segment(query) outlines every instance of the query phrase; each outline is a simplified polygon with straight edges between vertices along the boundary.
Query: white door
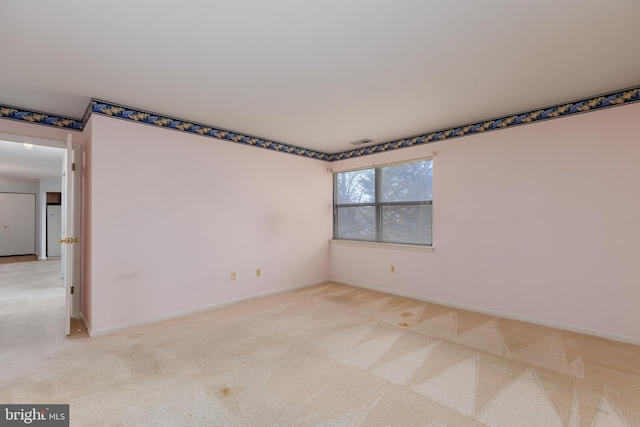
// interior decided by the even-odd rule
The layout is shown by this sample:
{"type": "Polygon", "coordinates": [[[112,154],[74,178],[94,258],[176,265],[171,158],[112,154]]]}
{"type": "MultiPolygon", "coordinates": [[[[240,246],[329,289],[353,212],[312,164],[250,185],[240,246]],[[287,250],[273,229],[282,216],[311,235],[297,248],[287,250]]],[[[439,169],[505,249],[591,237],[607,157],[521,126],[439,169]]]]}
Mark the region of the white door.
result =
{"type": "Polygon", "coordinates": [[[35,254],[35,194],[11,193],[0,193],[0,256],[20,255],[35,254]]]}
{"type": "Polygon", "coordinates": [[[63,198],[63,206],[62,217],[63,221],[62,248],[63,274],[65,284],[66,306],[65,333],[69,335],[72,314],[79,313],[80,300],[79,295],[80,291],[79,287],[81,260],[79,247],[80,221],[80,207],[78,202],[80,191],[78,178],[80,162],[76,163],[76,151],[80,153],[80,146],[74,147],[72,141],[72,135],[68,133],[67,142],[67,153],[64,163],[62,194],[63,198]]]}
{"type": "Polygon", "coordinates": [[[13,199],[9,193],[0,193],[0,256],[13,255],[13,232],[12,228],[13,218],[13,199]]]}
{"type": "Polygon", "coordinates": [[[35,254],[36,218],[36,199],[35,194],[15,194],[15,236],[15,247],[14,249],[16,254],[35,254]]]}
{"type": "Polygon", "coordinates": [[[62,220],[61,205],[47,205],[47,217],[46,221],[47,233],[47,248],[46,255],[48,258],[61,256],[61,243],[59,242],[62,236],[62,220]]]}

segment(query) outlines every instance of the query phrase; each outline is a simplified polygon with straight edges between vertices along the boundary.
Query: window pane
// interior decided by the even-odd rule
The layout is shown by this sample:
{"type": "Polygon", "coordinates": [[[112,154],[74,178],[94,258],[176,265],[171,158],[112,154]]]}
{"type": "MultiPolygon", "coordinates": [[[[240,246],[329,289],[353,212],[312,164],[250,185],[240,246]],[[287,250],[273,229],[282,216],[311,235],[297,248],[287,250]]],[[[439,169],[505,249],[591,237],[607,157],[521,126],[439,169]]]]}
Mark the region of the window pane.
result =
{"type": "Polygon", "coordinates": [[[366,203],[374,202],[375,198],[375,168],[355,171],[338,173],[336,177],[336,188],[337,204],[366,203]]]}
{"type": "Polygon", "coordinates": [[[432,160],[425,160],[423,161],[383,167],[381,169],[381,189],[380,202],[387,202],[427,201],[432,200],[432,160]]]}
{"type": "Polygon", "coordinates": [[[386,242],[416,244],[432,245],[432,234],[431,230],[432,218],[432,204],[425,205],[382,206],[382,241],[386,242]]]}
{"type": "Polygon", "coordinates": [[[376,240],[375,211],[375,207],[371,206],[365,206],[363,207],[347,207],[337,208],[337,221],[336,234],[335,238],[358,240],[376,240]]]}

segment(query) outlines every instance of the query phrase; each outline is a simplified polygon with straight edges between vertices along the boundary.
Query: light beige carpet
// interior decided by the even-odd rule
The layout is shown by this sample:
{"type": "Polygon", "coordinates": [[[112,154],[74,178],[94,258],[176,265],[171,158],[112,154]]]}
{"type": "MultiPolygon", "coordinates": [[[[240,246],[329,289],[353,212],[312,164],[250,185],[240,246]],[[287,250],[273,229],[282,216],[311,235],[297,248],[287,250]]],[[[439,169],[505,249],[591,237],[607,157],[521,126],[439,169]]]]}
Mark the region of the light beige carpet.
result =
{"type": "Polygon", "coordinates": [[[640,426],[640,347],[449,308],[347,286],[330,283],[245,302],[196,315],[132,329],[99,338],[62,338],[62,297],[46,287],[21,297],[15,292],[17,272],[0,265],[0,403],[71,403],[71,426],[431,426],[640,426]]]}

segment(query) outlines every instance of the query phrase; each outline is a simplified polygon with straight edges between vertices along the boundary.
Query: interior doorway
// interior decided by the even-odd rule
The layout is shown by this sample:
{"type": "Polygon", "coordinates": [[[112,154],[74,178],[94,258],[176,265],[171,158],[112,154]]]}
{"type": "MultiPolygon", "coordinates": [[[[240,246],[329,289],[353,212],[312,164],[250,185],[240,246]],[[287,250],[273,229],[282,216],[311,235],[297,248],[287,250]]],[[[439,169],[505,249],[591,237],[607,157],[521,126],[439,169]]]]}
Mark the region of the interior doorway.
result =
{"type": "MultiPolygon", "coordinates": [[[[55,288],[58,284],[63,303],[67,308],[67,317],[61,324],[68,335],[70,321],[73,317],[73,329],[77,331],[81,316],[81,258],[80,241],[82,211],[81,202],[82,145],[72,141],[73,135],[69,134],[67,142],[46,140],[16,135],[0,134],[0,193],[7,186],[19,187],[24,186],[35,187],[37,224],[36,250],[38,262],[26,263],[21,261],[34,261],[33,257],[28,260],[20,258],[8,259],[3,265],[14,263],[15,267],[12,271],[27,271],[25,264],[36,265],[54,275],[47,279],[48,286],[55,288]],[[78,163],[72,165],[77,186],[66,187],[67,164],[69,159],[78,163]],[[71,211],[73,225],[65,224],[65,211],[71,211]],[[73,261],[70,267],[65,261],[65,253],[72,254],[68,259],[73,261]],[[65,234],[65,229],[75,230],[73,236],[65,234]],[[74,246],[73,250],[62,250],[67,246],[74,246]],[[71,203],[72,208],[64,209],[71,203]],[[67,243],[63,243],[66,237],[67,243]]],[[[10,293],[13,299],[23,288],[28,289],[32,284],[26,280],[19,282],[21,275],[16,274],[5,283],[4,277],[0,277],[0,305],[10,293]]],[[[25,292],[24,298],[35,296],[36,292],[25,292]]],[[[53,296],[55,292],[51,289],[46,291],[53,296]]]]}

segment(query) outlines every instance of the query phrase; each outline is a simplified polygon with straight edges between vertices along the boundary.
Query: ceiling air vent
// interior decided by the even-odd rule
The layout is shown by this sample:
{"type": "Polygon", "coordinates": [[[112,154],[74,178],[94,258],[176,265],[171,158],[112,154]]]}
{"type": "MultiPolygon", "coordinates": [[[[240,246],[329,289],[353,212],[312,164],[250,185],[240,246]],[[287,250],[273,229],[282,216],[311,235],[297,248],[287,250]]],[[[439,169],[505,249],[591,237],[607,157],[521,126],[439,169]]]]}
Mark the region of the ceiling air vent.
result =
{"type": "Polygon", "coordinates": [[[355,145],[356,146],[365,144],[373,142],[373,140],[371,139],[362,139],[356,141],[350,142],[351,145],[355,145]]]}

